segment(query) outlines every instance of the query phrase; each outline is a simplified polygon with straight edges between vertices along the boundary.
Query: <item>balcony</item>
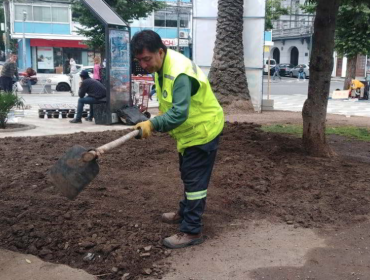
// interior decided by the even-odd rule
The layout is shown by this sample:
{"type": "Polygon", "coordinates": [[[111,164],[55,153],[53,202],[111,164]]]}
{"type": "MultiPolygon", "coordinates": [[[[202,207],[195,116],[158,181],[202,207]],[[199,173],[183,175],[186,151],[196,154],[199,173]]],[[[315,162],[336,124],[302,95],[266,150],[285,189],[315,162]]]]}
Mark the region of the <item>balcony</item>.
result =
{"type": "Polygon", "coordinates": [[[304,26],[300,27],[283,29],[276,29],[272,30],[272,36],[273,40],[279,39],[298,38],[303,38],[311,36],[311,35],[313,32],[313,26],[304,26]]]}

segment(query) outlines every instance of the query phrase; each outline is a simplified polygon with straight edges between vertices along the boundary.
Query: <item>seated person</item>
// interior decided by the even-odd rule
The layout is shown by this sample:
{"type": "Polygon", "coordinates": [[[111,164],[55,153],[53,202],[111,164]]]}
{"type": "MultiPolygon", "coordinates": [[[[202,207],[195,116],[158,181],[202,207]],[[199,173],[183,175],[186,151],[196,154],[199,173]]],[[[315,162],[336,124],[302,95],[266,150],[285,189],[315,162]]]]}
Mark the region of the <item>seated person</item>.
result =
{"type": "Polygon", "coordinates": [[[356,97],[356,94],[359,89],[360,92],[360,99],[363,99],[364,97],[364,89],[365,85],[358,80],[354,79],[352,79],[351,85],[350,90],[351,88],[351,97],[354,98],[356,97]]]}
{"type": "Polygon", "coordinates": [[[86,120],[88,121],[92,121],[93,115],[93,108],[92,104],[97,104],[102,102],[98,100],[106,97],[106,89],[104,85],[100,82],[91,78],[90,77],[87,71],[83,70],[80,74],[82,80],[79,91],[79,96],[77,110],[77,114],[76,118],[70,121],[70,123],[81,123],[83,108],[85,104],[90,104],[90,113],[86,120]],[[88,95],[85,97],[86,93],[88,95]]]}
{"type": "Polygon", "coordinates": [[[25,84],[28,88],[28,91],[30,95],[32,91],[32,85],[35,85],[37,83],[37,79],[36,75],[37,75],[36,71],[31,68],[27,68],[23,80],[24,86],[25,84]]]}

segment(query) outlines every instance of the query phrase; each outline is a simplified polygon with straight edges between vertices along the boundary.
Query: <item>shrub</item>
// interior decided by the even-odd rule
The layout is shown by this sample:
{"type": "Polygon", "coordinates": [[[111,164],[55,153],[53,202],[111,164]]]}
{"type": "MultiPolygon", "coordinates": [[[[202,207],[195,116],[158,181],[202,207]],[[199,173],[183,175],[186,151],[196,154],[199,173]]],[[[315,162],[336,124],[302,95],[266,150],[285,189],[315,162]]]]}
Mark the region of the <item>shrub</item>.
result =
{"type": "Polygon", "coordinates": [[[23,99],[17,96],[17,95],[10,92],[0,92],[0,128],[5,130],[8,119],[8,115],[10,111],[13,107],[22,108],[24,107],[23,99]]]}

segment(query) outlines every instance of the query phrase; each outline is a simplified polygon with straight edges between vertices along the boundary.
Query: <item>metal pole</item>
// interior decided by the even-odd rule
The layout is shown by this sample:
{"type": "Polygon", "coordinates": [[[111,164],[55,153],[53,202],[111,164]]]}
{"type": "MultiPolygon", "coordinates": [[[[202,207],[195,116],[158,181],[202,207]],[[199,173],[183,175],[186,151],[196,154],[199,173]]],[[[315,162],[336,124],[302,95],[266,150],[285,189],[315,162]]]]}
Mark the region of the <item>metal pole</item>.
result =
{"type": "Polygon", "coordinates": [[[25,31],[25,22],[27,18],[27,12],[23,11],[23,39],[22,43],[23,49],[23,58],[24,68],[25,70],[27,66],[26,50],[25,31]]]}
{"type": "Polygon", "coordinates": [[[179,48],[180,32],[180,16],[179,18],[180,14],[180,0],[178,0],[177,3],[177,51],[178,53],[180,49],[179,48]]]}

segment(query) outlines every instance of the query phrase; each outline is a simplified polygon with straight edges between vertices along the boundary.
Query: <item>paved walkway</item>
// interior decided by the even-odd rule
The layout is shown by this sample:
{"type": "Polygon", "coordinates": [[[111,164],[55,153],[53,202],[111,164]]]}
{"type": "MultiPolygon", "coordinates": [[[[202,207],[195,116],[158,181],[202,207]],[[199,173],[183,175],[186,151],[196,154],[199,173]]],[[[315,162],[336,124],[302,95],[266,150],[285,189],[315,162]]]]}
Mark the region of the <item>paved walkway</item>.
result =
{"type": "MultiPolygon", "coordinates": [[[[336,114],[348,116],[361,116],[370,117],[370,101],[368,100],[349,99],[345,100],[337,100],[329,99],[327,113],[332,114],[336,114]]],[[[286,94],[271,94],[270,99],[274,99],[274,109],[277,110],[299,112],[301,112],[305,101],[307,98],[307,93],[288,93],[286,94]]],[[[308,84],[308,79],[304,82],[293,79],[285,78],[282,83],[290,85],[304,83],[308,84]]],[[[267,80],[264,80],[264,87],[267,87],[267,80]]]]}

